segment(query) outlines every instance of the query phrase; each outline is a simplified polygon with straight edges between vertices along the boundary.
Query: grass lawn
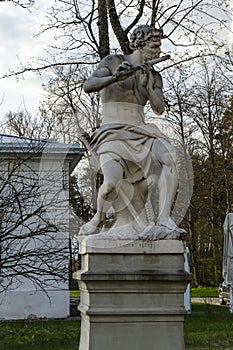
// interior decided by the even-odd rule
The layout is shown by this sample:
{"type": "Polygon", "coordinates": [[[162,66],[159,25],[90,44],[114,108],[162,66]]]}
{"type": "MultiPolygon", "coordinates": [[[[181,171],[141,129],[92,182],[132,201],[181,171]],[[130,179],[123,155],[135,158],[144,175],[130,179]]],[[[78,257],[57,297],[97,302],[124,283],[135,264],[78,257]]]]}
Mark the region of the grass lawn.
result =
{"type": "MultiPolygon", "coordinates": [[[[195,288],[191,288],[191,296],[194,298],[217,298],[218,296],[218,287],[203,287],[202,286],[195,288]]],[[[70,290],[70,296],[73,297],[80,297],[80,291],[78,290],[70,290]]]]}
{"type": "Polygon", "coordinates": [[[218,297],[218,287],[208,287],[200,286],[196,288],[191,288],[191,297],[200,298],[217,297],[218,297]]]}
{"type": "Polygon", "coordinates": [[[57,320],[55,321],[12,322],[0,322],[0,349],[3,350],[72,350],[78,350],[80,325],[80,321],[57,320]]]}
{"type": "MultiPolygon", "coordinates": [[[[80,327],[80,321],[57,320],[57,321],[11,322],[0,322],[0,349],[4,350],[78,350],[79,335],[80,327]]],[[[229,308],[225,307],[206,304],[192,304],[192,314],[185,317],[185,336],[186,350],[233,350],[233,316],[229,312],[229,308]]]]}
{"type": "Polygon", "coordinates": [[[205,304],[192,304],[192,314],[185,316],[185,326],[184,324],[186,350],[233,350],[233,315],[229,313],[229,308],[221,306],[205,304]]]}
{"type": "MultiPolygon", "coordinates": [[[[208,287],[200,286],[196,288],[191,288],[191,297],[200,298],[214,297],[218,297],[218,287],[208,287]]],[[[70,290],[70,296],[73,297],[80,297],[80,291],[78,290],[70,290]]]]}
{"type": "Polygon", "coordinates": [[[70,290],[70,297],[80,297],[80,290],[70,290]]]}

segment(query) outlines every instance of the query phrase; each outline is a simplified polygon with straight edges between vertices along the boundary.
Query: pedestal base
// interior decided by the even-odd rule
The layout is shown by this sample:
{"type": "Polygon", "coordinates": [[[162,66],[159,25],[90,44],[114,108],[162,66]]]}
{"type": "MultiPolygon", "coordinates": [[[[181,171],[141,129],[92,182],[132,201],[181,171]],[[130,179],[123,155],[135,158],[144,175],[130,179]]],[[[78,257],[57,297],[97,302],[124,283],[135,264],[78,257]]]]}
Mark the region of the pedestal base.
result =
{"type": "Polygon", "coordinates": [[[184,253],[185,249],[183,241],[173,240],[143,241],[137,240],[133,241],[123,240],[96,240],[89,236],[80,243],[80,253],[82,257],[82,269],[74,274],[74,278],[78,281],[81,293],[81,302],[79,308],[81,315],[81,334],[79,350],[140,350],[144,349],[149,350],[184,350],[183,324],[185,311],[184,306],[184,293],[190,275],[184,271],[184,253]]]}

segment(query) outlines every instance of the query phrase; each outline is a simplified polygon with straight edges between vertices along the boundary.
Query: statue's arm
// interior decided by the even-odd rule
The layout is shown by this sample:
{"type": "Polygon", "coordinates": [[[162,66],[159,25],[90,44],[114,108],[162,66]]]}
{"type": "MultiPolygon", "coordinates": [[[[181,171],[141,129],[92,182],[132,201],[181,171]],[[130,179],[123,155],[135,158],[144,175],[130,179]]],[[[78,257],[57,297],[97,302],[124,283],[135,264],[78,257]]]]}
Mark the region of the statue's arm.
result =
{"type": "Polygon", "coordinates": [[[161,75],[157,72],[151,72],[148,81],[147,86],[148,98],[151,105],[152,109],[156,114],[160,115],[164,112],[165,108],[165,103],[162,88],[163,90],[163,84],[161,75]]]}
{"type": "Polygon", "coordinates": [[[85,92],[89,93],[101,90],[111,84],[117,82],[124,80],[134,73],[132,66],[128,61],[122,61],[121,55],[109,55],[102,60],[97,68],[89,78],[85,82],[83,86],[85,92]]]}
{"type": "Polygon", "coordinates": [[[100,66],[93,72],[93,73],[85,82],[83,86],[84,91],[88,93],[99,91],[104,88],[113,83],[116,81],[116,77],[112,75],[108,67],[100,66]]]}

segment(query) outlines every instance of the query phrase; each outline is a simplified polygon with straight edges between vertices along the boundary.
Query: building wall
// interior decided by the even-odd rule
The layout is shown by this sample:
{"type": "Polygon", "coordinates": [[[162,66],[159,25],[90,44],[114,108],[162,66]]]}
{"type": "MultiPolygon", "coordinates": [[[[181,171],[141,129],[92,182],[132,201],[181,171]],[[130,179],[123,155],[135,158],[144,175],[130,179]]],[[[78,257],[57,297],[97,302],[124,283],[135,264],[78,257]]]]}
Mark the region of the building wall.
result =
{"type": "Polygon", "coordinates": [[[58,156],[48,155],[42,162],[41,157],[26,157],[24,161],[17,155],[9,161],[8,157],[0,159],[0,207],[3,212],[1,234],[1,263],[0,296],[0,319],[22,319],[38,317],[57,318],[63,318],[69,316],[68,250],[69,242],[69,196],[68,187],[69,161],[58,156]]]}

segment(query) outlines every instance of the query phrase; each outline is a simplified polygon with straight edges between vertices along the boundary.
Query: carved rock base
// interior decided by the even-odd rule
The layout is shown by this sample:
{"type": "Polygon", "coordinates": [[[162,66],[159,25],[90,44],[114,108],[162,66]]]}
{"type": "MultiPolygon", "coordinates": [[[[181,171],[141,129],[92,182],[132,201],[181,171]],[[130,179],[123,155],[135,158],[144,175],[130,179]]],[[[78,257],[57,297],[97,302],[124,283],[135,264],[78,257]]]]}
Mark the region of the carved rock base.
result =
{"type": "Polygon", "coordinates": [[[112,227],[108,230],[103,229],[99,232],[91,235],[79,235],[79,242],[86,238],[91,236],[93,240],[105,240],[103,239],[112,240],[142,240],[146,241],[163,240],[184,240],[187,234],[185,230],[178,227],[172,230],[164,226],[157,226],[154,222],[150,222],[140,233],[133,228],[131,224],[121,226],[117,227],[112,227]]]}

